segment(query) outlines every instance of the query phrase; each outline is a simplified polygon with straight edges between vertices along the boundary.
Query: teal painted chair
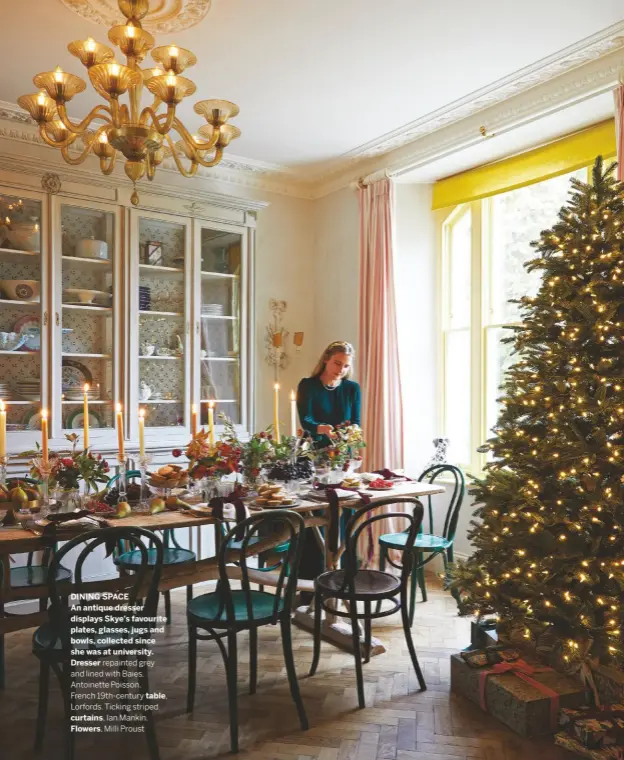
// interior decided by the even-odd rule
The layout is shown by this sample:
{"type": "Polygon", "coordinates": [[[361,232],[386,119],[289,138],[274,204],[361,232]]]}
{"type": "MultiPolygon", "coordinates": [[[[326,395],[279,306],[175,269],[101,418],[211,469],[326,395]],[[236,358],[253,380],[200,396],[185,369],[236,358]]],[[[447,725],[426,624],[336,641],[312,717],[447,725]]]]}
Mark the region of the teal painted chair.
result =
{"type": "MultiPolygon", "coordinates": [[[[48,584],[49,565],[56,546],[43,549],[41,564],[34,564],[34,552],[27,554],[26,566],[12,567],[9,572],[9,582],[12,590],[40,588],[43,590],[48,584]]],[[[4,635],[0,633],[0,689],[5,689],[4,639],[4,635]]],[[[72,577],[71,571],[62,566],[57,566],[56,573],[56,582],[70,582],[72,577]]],[[[14,615],[5,611],[1,594],[2,584],[0,580],[0,617],[13,617],[14,615]]],[[[48,602],[47,594],[39,599],[39,611],[46,611],[48,602]]],[[[39,481],[29,478],[20,478],[19,480],[29,484],[38,485],[39,481]]],[[[0,578],[4,569],[0,566],[0,578]]]]}
{"type": "MultiPolygon", "coordinates": [[[[428,504],[429,533],[420,533],[416,538],[413,549],[415,560],[411,578],[409,619],[412,626],[414,621],[416,590],[420,585],[423,602],[427,602],[427,597],[424,567],[437,556],[442,554],[445,570],[453,560],[453,546],[459,515],[465,492],[465,480],[462,471],[456,466],[445,464],[431,466],[421,474],[417,481],[433,483],[443,477],[451,481],[452,491],[442,531],[438,534],[434,529],[432,495],[427,496],[428,504]]],[[[403,552],[406,546],[407,536],[405,532],[381,535],[379,539],[380,547],[380,569],[385,569],[386,563],[397,569],[401,568],[389,558],[389,550],[403,552]]]]}
{"type": "MultiPolygon", "coordinates": [[[[134,648],[137,631],[145,631],[145,620],[155,618],[158,601],[158,588],[163,562],[163,544],[157,535],[144,529],[133,527],[117,527],[88,532],[64,544],[52,558],[48,580],[49,620],[33,632],[32,651],[40,663],[38,712],[35,736],[35,749],[40,750],[43,744],[47,712],[50,670],[57,676],[65,710],[66,759],[75,759],[75,735],[72,731],[71,712],[75,705],[71,686],[76,668],[75,642],[72,646],[72,621],[75,614],[81,614],[82,606],[93,604],[88,600],[78,601],[70,608],[55,579],[61,560],[72,550],[78,550],[74,572],[74,594],[88,594],[91,587],[96,589],[100,581],[83,579],[83,569],[93,552],[104,546],[108,556],[120,541],[125,541],[139,552],[141,559],[133,574],[121,578],[115,591],[128,593],[128,610],[123,622],[117,625],[113,646],[120,648],[134,648]],[[149,559],[145,540],[153,546],[154,555],[149,559]]],[[[99,620],[90,626],[96,630],[88,635],[89,658],[100,658],[111,646],[110,624],[104,613],[99,620]]],[[[145,730],[150,760],[160,760],[155,728],[153,712],[148,710],[145,714],[145,730]]],[[[144,698],[149,692],[147,664],[141,664],[136,666],[139,671],[139,689],[144,698]]]]}
{"type": "Polygon", "coordinates": [[[195,598],[186,606],[189,635],[189,656],[187,712],[193,712],[195,701],[197,653],[197,642],[203,640],[216,641],[226,667],[229,709],[231,750],[237,753],[239,748],[238,731],[237,674],[238,670],[237,637],[240,632],[249,630],[250,664],[250,694],[255,694],[257,684],[258,628],[268,625],[280,625],[284,657],[291,694],[297,709],[302,729],[307,729],[308,721],[299,690],[292,648],[291,619],[305,524],[300,514],[288,510],[269,510],[253,515],[239,523],[219,541],[218,554],[219,580],[215,591],[195,598]],[[249,574],[248,559],[255,561],[257,554],[256,547],[261,539],[276,530],[283,534],[288,547],[280,563],[275,594],[252,589],[249,574]],[[237,565],[240,578],[240,589],[231,589],[228,571],[233,565],[237,565]]]}
{"type": "MultiPolygon", "coordinates": [[[[163,562],[164,567],[189,563],[196,561],[196,555],[193,551],[184,548],[176,541],[174,529],[166,529],[162,531],[163,549],[164,553],[163,562]]],[[[113,561],[117,567],[125,572],[135,572],[137,567],[143,561],[140,551],[125,551],[120,544],[113,561]]],[[[172,619],[171,608],[171,599],[170,590],[163,593],[167,623],[170,624],[172,619]]],[[[193,598],[193,585],[186,586],[187,602],[193,598]]],[[[126,474],[129,479],[140,477],[140,471],[132,470],[126,474]]],[[[149,547],[148,552],[149,561],[155,560],[156,554],[154,547],[149,547]]],[[[111,487],[118,479],[120,475],[115,475],[109,480],[107,488],[111,487]]]]}

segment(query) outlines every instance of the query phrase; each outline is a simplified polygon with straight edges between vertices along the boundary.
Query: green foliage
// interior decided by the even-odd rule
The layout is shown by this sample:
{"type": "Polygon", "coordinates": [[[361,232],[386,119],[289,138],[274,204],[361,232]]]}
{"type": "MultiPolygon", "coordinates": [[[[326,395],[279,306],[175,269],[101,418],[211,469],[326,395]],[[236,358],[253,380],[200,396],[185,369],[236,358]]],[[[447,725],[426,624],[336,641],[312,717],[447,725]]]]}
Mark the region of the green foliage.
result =
{"type": "Polygon", "coordinates": [[[533,243],[537,253],[526,269],[541,271],[543,278],[537,297],[519,299],[522,321],[511,340],[516,360],[503,381],[502,411],[486,448],[493,455],[482,478],[475,481],[472,492],[478,505],[470,536],[476,550],[471,558],[453,569],[453,585],[461,592],[460,613],[495,614],[503,631],[522,629],[526,638],[536,639],[545,634],[559,643],[562,656],[571,662],[585,655],[624,662],[622,648],[624,573],[624,278],[624,187],[613,178],[613,165],[605,169],[601,158],[596,159],[591,186],[573,178],[571,195],[554,226],[533,243]]]}

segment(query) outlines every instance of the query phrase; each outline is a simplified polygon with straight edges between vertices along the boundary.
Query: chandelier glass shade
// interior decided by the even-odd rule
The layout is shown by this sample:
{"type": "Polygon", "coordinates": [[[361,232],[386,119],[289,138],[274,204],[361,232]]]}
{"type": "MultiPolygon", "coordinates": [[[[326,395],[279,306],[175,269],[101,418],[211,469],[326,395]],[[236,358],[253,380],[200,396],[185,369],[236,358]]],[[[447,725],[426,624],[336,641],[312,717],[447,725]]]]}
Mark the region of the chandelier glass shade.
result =
{"type": "Polygon", "coordinates": [[[70,120],[66,104],[87,88],[85,80],[60,68],[39,74],[32,79],[39,92],[21,96],[17,102],[38,124],[41,137],[46,144],[60,149],[65,162],[73,165],[80,164],[91,154],[98,157],[102,174],[109,175],[113,172],[119,153],[125,161],[125,172],[135,186],[131,201],[136,205],[139,200],[135,185],[144,175],[152,181],[157,166],[171,156],[179,172],[186,177],[194,176],[199,166],[212,167],[221,161],[224,149],[242,133],[228,121],[240,113],[236,104],[223,100],[202,100],[195,104],[194,111],[207,121],[193,136],[176,115],[176,106],[196,92],[196,85],[182,73],[198,61],[194,53],[174,45],[155,47],[155,38],[142,28],[141,21],[149,11],[149,0],[119,0],[119,7],[127,23],[113,26],[107,36],[126,58],[126,64],[117,63],[113,49],[91,39],[70,42],[67,49],[86,67],[92,87],[106,102],[93,108],[81,122],[70,120]],[[154,97],[150,106],[141,107],[145,89],[154,97]],[[145,68],[140,66],[149,52],[156,66],[145,68]],[[83,148],[78,152],[68,150],[80,138],[83,148]],[[120,102],[127,95],[127,102],[120,102]]]}

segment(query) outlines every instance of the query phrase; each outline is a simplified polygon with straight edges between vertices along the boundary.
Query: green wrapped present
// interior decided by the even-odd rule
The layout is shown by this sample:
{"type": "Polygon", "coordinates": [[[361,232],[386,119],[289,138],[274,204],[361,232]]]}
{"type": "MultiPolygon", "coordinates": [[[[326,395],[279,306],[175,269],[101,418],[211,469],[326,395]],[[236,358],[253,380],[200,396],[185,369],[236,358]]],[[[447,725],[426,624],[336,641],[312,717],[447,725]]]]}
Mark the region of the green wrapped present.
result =
{"type": "Polygon", "coordinates": [[[451,690],[468,698],[523,737],[530,737],[549,734],[557,732],[560,707],[581,707],[585,702],[585,693],[583,685],[575,679],[562,675],[532,659],[520,659],[514,662],[503,662],[477,669],[468,665],[458,653],[451,656],[451,690]]]}
{"type": "Polygon", "coordinates": [[[610,746],[599,749],[591,749],[584,747],[582,743],[578,740],[566,733],[560,733],[555,736],[555,744],[573,753],[591,760],[624,760],[624,747],[620,746],[610,746]]]}

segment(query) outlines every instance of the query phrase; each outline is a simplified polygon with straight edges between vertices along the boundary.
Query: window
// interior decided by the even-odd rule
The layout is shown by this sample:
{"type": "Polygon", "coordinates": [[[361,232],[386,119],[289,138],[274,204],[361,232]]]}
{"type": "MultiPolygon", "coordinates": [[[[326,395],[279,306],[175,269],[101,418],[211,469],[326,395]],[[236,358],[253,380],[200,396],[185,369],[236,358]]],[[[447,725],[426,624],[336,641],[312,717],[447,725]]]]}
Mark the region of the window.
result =
{"type": "Polygon", "coordinates": [[[518,305],[508,302],[521,296],[536,294],[541,280],[540,271],[528,273],[523,265],[536,256],[530,242],[538,239],[541,231],[552,226],[569,193],[571,177],[587,180],[587,168],[577,171],[482,200],[458,206],[445,214],[442,223],[442,317],[441,321],[443,377],[442,422],[444,433],[450,440],[449,459],[475,473],[482,470],[485,458],[476,451],[490,435],[499,413],[499,390],[505,372],[514,361],[511,345],[501,341],[512,334],[504,325],[520,324],[518,305]]]}

